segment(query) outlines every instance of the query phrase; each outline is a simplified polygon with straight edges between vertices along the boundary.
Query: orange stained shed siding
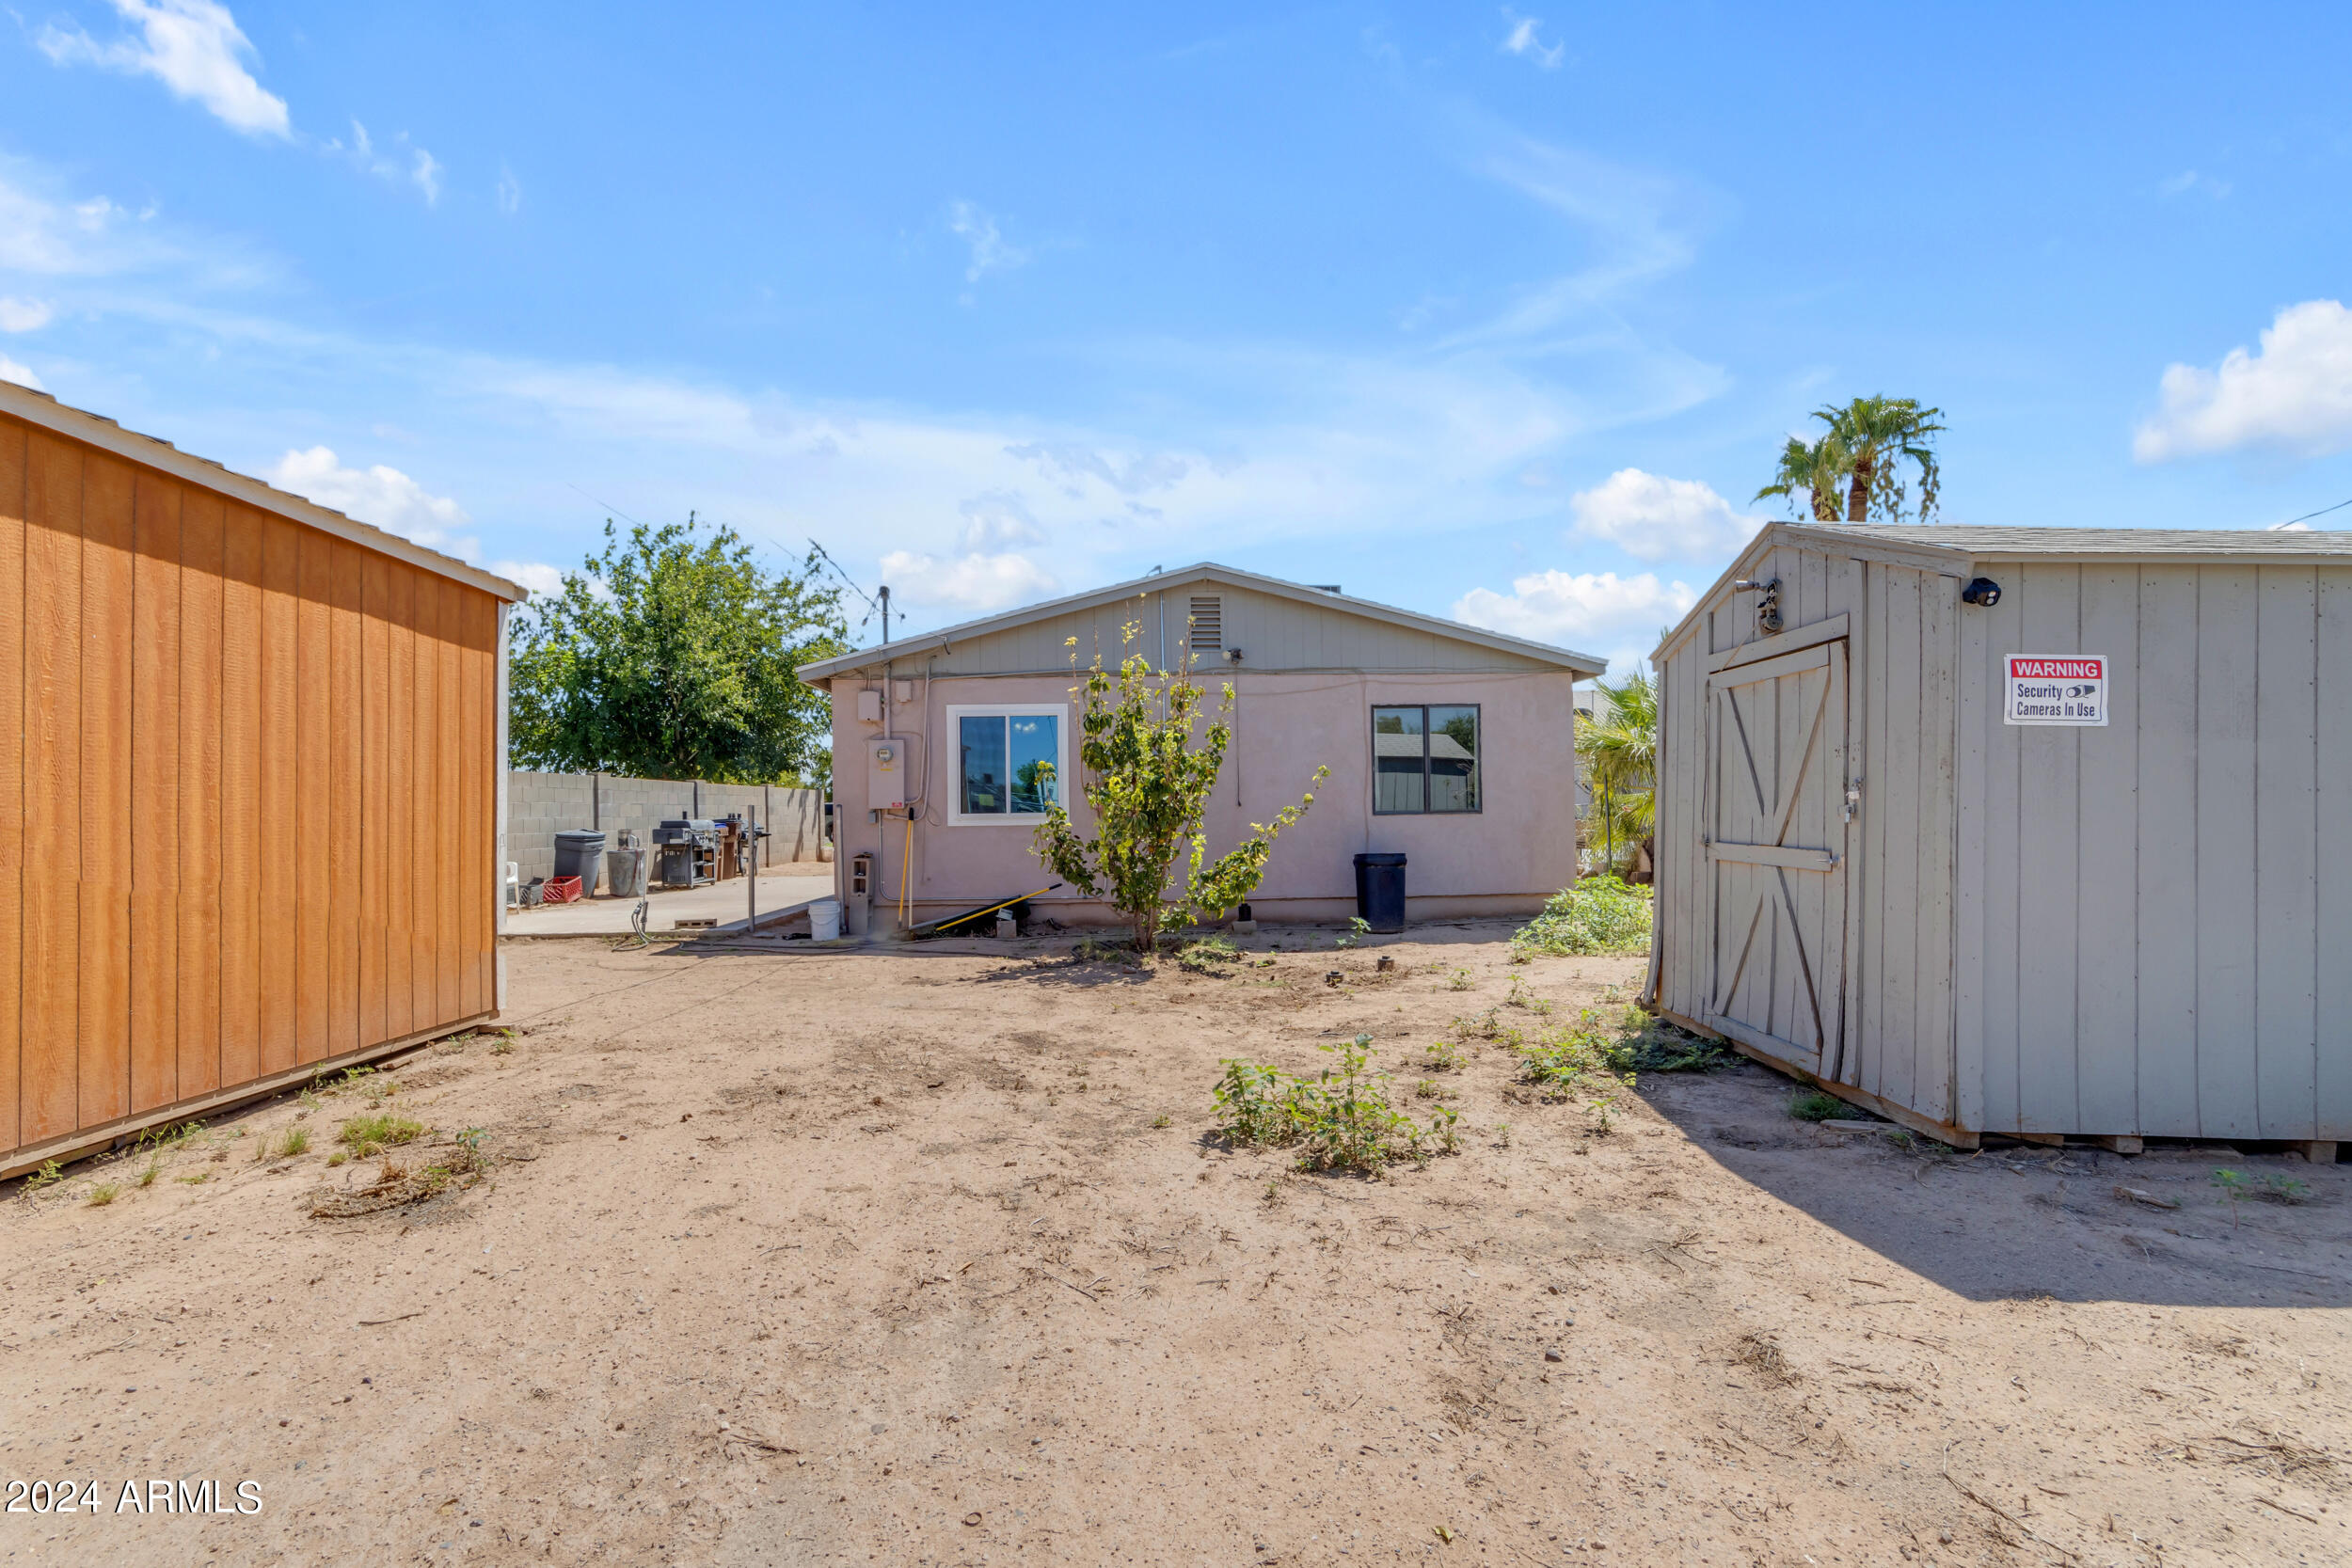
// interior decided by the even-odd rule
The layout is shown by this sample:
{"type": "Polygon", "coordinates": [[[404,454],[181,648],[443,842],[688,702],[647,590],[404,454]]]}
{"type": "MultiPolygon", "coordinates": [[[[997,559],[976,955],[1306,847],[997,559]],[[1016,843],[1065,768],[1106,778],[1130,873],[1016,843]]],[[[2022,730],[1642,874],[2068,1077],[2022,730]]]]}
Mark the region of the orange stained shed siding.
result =
{"type": "Polygon", "coordinates": [[[181,575],[183,487],[153,472],[134,474],[133,616],[131,629],[131,800],[126,837],[130,847],[130,1094],[133,1110],[149,1110],[179,1099],[177,906],[181,889],[182,775],[180,759],[181,575]]]}
{"type": "Polygon", "coordinates": [[[0,1147],[13,1146],[19,1139],[23,918],[24,610],[26,430],[0,422],[0,1147]]]}
{"type": "Polygon", "coordinates": [[[43,433],[29,433],[25,477],[23,837],[24,905],[44,913],[23,927],[19,1138],[25,1144],[69,1132],[81,1125],[78,1060],[81,901],[80,893],[81,555],[82,448],[43,433]]]}
{"type": "Polygon", "coordinates": [[[179,887],[173,907],[178,952],[175,1016],[179,1094],[189,1097],[221,1085],[223,927],[221,824],[228,790],[225,773],[224,575],[224,508],[218,497],[189,490],[182,501],[179,583],[179,660],[171,677],[177,682],[180,780],[177,808],[179,887]]]}
{"type": "Polygon", "coordinates": [[[0,414],[0,1164],[14,1152],[171,1117],[175,1106],[479,1016],[493,1008],[497,600],[477,588],[143,464],[0,414]]]}
{"type": "Polygon", "coordinates": [[[130,1112],[129,852],[131,847],[131,628],[134,623],[133,520],[134,470],[112,455],[91,452],[84,465],[81,656],[82,710],[79,790],[81,916],[79,1023],[79,1114],[84,1120],[106,1120],[130,1112]]]}

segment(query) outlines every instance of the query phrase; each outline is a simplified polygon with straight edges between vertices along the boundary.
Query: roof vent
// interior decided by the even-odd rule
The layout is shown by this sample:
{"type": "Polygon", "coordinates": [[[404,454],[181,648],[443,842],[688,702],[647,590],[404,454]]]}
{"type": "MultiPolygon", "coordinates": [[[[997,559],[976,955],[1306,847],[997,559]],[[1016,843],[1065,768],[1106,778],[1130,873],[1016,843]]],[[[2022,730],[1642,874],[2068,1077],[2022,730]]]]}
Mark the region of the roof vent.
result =
{"type": "Polygon", "coordinates": [[[1188,644],[1195,658],[1222,652],[1221,595],[1192,595],[1189,599],[1190,627],[1188,644]]]}
{"type": "Polygon", "coordinates": [[[1315,591],[1323,592],[1335,595],[1341,595],[1343,592],[1341,584],[1310,584],[1306,586],[1315,591]]]}

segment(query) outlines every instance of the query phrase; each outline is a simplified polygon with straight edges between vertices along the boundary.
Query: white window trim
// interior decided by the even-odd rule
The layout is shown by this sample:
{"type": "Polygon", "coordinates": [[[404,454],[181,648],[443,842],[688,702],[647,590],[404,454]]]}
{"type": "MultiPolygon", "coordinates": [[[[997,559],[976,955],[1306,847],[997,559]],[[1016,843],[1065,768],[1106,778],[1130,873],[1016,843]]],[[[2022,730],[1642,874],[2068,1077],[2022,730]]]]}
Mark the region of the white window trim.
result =
{"type": "Polygon", "coordinates": [[[1063,804],[1067,807],[1072,780],[1069,765],[1070,727],[1070,704],[995,704],[950,705],[945,710],[952,791],[947,817],[950,826],[1035,826],[1046,819],[1043,813],[967,814],[962,811],[963,783],[961,751],[961,721],[965,717],[1057,717],[1056,778],[1061,791],[1063,804]]]}

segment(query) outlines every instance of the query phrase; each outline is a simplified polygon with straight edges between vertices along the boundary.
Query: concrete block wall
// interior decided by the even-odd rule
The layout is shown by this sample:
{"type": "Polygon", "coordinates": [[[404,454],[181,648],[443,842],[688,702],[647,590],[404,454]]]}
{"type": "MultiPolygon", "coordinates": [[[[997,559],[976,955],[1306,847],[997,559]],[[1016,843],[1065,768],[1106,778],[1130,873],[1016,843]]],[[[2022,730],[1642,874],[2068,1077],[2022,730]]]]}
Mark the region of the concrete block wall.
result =
{"type": "Polygon", "coordinates": [[[822,792],[776,786],[726,785],[704,781],[645,780],[601,774],[551,773],[516,770],[509,773],[507,850],[523,880],[553,875],[555,833],[566,830],[600,830],[608,833],[608,847],[617,847],[619,831],[635,831],[650,849],[652,830],[660,821],[683,817],[719,818],[747,811],[755,812],[771,835],[761,843],[761,865],[772,866],[824,858],[822,792]]]}

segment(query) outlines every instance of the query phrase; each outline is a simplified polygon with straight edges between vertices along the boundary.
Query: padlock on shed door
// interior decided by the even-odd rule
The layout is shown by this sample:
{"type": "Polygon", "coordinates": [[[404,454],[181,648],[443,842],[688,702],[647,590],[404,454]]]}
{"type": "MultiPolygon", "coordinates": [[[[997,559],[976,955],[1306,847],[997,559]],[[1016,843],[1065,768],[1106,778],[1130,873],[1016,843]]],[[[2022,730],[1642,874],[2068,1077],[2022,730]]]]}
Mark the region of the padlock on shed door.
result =
{"type": "Polygon", "coordinates": [[[868,808],[880,810],[902,809],[907,798],[906,739],[902,736],[883,736],[869,741],[868,808]]]}

